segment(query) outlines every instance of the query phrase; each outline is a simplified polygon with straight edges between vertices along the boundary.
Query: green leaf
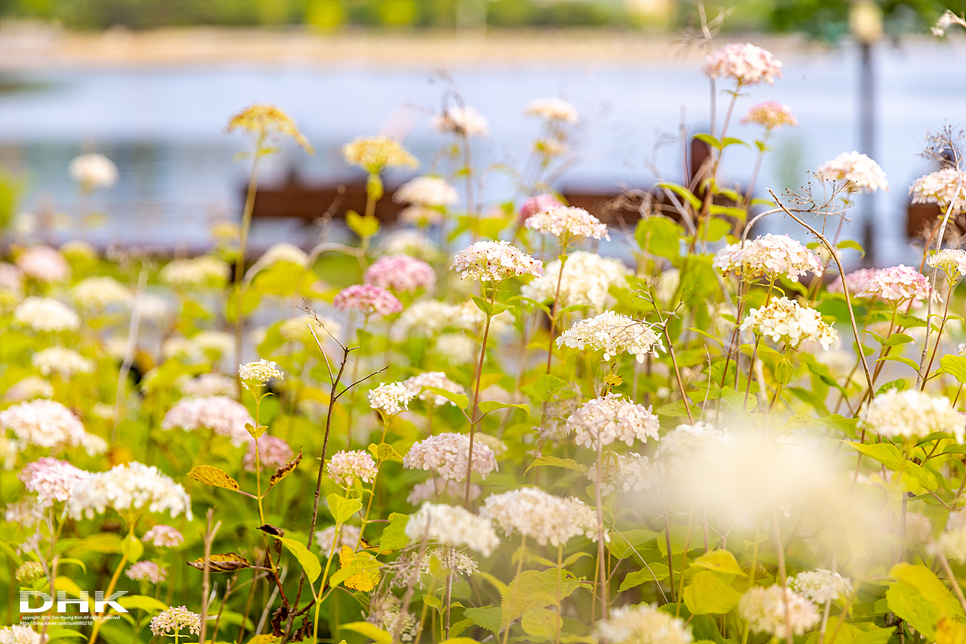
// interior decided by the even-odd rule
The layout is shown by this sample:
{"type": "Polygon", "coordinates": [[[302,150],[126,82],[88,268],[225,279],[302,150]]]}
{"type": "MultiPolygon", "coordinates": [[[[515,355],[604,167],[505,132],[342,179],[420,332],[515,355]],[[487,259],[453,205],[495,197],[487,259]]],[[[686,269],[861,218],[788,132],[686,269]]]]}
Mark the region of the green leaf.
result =
{"type": "Polygon", "coordinates": [[[935,638],[935,625],[942,616],[941,610],[936,606],[922,597],[915,587],[901,580],[892,584],[886,593],[889,609],[899,617],[908,622],[911,626],[931,640],[935,638]]]}
{"type": "Polygon", "coordinates": [[[330,511],[335,519],[336,523],[340,524],[344,523],[363,507],[360,499],[348,499],[336,493],[332,493],[327,496],[327,503],[330,511]]]}
{"type": "Polygon", "coordinates": [[[534,641],[543,641],[552,639],[555,636],[559,620],[557,612],[544,608],[534,608],[525,613],[521,621],[521,625],[524,631],[534,641]]]}
{"type": "Polygon", "coordinates": [[[299,562],[310,582],[314,583],[321,574],[322,568],[318,556],[310,552],[306,546],[300,542],[294,539],[277,536],[275,538],[279,540],[287,550],[293,554],[299,562]]]}
{"type": "Polygon", "coordinates": [[[389,523],[383,531],[381,537],[379,544],[380,550],[398,550],[408,545],[410,541],[409,537],[405,533],[405,529],[409,519],[409,515],[398,513],[391,513],[389,516],[389,523]]]}
{"type": "Polygon", "coordinates": [[[657,562],[647,564],[650,569],[646,568],[632,572],[626,575],[620,586],[619,590],[624,591],[647,582],[657,581],[661,581],[669,577],[669,569],[667,565],[657,562]]]}
{"type": "Polygon", "coordinates": [[[477,625],[490,631],[495,634],[499,632],[502,626],[501,615],[501,608],[496,606],[486,606],[488,607],[470,608],[464,609],[464,615],[471,620],[477,625]]]}
{"type": "Polygon", "coordinates": [[[693,138],[701,141],[706,143],[713,148],[720,149],[722,146],[722,144],[717,138],[710,134],[704,133],[695,134],[693,138]]]}
{"type": "Polygon", "coordinates": [[[346,213],[345,221],[347,226],[361,238],[365,239],[374,235],[378,232],[380,224],[378,219],[373,216],[362,216],[351,210],[346,213]]]}
{"type": "Polygon", "coordinates": [[[485,414],[497,409],[514,408],[525,411],[528,417],[530,417],[530,409],[528,404],[515,404],[496,401],[483,401],[478,404],[479,409],[485,414]]]}
{"type": "Polygon", "coordinates": [[[635,239],[642,250],[656,256],[672,259],[677,258],[680,254],[681,240],[684,235],[684,230],[680,225],[668,218],[656,215],[639,220],[635,230],[635,239]]]}
{"type": "Polygon", "coordinates": [[[865,257],[865,251],[863,247],[857,242],[853,240],[845,240],[840,242],[835,246],[839,249],[849,249],[858,251],[860,253],[860,257],[865,257]]]}
{"type": "Polygon", "coordinates": [[[942,357],[940,361],[940,368],[936,373],[943,373],[951,375],[961,384],[966,384],[966,357],[952,354],[947,354],[942,357]]]}
{"type": "Polygon", "coordinates": [[[389,443],[383,443],[377,444],[373,443],[368,446],[368,450],[379,463],[388,461],[397,462],[402,462],[403,456],[396,451],[389,443]]]}
{"type": "Polygon", "coordinates": [[[683,186],[677,184],[666,182],[658,182],[657,187],[672,191],[680,196],[688,202],[694,210],[700,210],[702,206],[702,202],[690,190],[683,186]]]}
{"type": "Polygon", "coordinates": [[[390,633],[374,625],[367,622],[350,622],[352,623],[342,624],[338,628],[349,630],[360,634],[368,638],[373,640],[378,644],[391,644],[393,639],[390,633]]]}
{"type": "Polygon", "coordinates": [[[710,571],[701,571],[694,575],[691,584],[684,589],[684,602],[692,614],[721,614],[729,612],[737,606],[742,594],[735,590],[710,571]]]}
{"type": "Polygon", "coordinates": [[[714,572],[747,576],[742,570],[732,553],[726,550],[720,549],[704,554],[692,562],[692,566],[703,568],[714,572]]]}
{"type": "Polygon", "coordinates": [[[531,463],[525,472],[525,474],[535,467],[541,467],[545,466],[558,467],[580,472],[586,474],[587,468],[572,459],[568,459],[551,456],[544,456],[536,459],[531,463]]]}
{"type": "Polygon", "coordinates": [[[121,543],[121,551],[128,561],[132,563],[138,561],[143,553],[144,549],[142,542],[138,539],[133,534],[129,534],[121,543]]]}
{"type": "Polygon", "coordinates": [[[914,587],[921,595],[925,599],[937,607],[947,616],[954,617],[966,618],[962,608],[957,600],[953,595],[930,569],[922,565],[914,565],[906,563],[895,564],[890,571],[889,577],[914,587]]]}
{"type": "Polygon", "coordinates": [[[445,398],[461,409],[466,409],[469,403],[469,397],[463,394],[458,394],[438,387],[424,386],[423,389],[445,398]]]}
{"type": "Polygon", "coordinates": [[[544,402],[555,396],[559,391],[567,386],[566,381],[552,374],[544,374],[535,380],[532,384],[522,387],[521,391],[528,396],[541,402],[544,402]]]}
{"type": "Polygon", "coordinates": [[[734,145],[742,145],[746,147],[750,147],[746,142],[740,139],[732,137],[727,137],[722,140],[721,145],[722,149],[729,146],[734,145]]]}
{"type": "Polygon", "coordinates": [[[899,362],[906,365],[910,367],[918,374],[918,364],[908,358],[902,356],[890,355],[886,355],[888,356],[883,356],[877,359],[875,362],[886,361],[894,361],[899,362]]]}
{"type": "MultiPolygon", "coordinates": [[[[505,626],[531,609],[555,605],[557,601],[558,572],[555,568],[542,571],[530,570],[521,572],[511,584],[507,592],[503,597],[502,610],[502,624],[505,626]]],[[[566,598],[578,588],[580,582],[570,571],[562,571],[559,582],[561,598],[566,598]]]]}
{"type": "Polygon", "coordinates": [[[118,604],[126,609],[139,609],[149,613],[163,611],[168,609],[168,605],[157,599],[149,596],[141,595],[125,595],[117,600],[118,604]]]}

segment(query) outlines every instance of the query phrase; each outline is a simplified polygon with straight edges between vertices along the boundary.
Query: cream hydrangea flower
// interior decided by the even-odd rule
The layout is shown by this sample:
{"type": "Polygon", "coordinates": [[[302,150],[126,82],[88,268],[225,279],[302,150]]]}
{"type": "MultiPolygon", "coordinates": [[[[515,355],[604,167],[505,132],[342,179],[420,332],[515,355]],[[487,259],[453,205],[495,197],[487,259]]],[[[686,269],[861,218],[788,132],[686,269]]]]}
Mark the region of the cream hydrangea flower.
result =
{"type": "Polygon", "coordinates": [[[529,116],[534,116],[550,122],[563,123],[570,125],[576,125],[579,119],[578,113],[575,107],[562,99],[553,97],[533,100],[526,107],[525,114],[529,116]]]}
{"type": "Polygon", "coordinates": [[[284,374],[277,368],[276,363],[261,359],[257,361],[244,364],[239,367],[239,376],[243,385],[247,388],[260,387],[272,380],[276,380],[280,381],[284,379],[284,374]]]}
{"type": "Polygon", "coordinates": [[[802,635],[816,625],[821,617],[817,607],[807,599],[789,589],[783,589],[779,584],[766,587],[757,586],[750,589],[743,595],[738,604],[738,613],[748,624],[750,629],[756,632],[766,633],[779,638],[784,637],[789,624],[794,635],[802,635]],[[789,618],[786,622],[786,601],[789,618]]]}
{"type": "Polygon", "coordinates": [[[595,633],[599,641],[605,644],[689,644],[693,639],[690,629],[683,620],[651,606],[643,604],[635,606],[626,606],[613,609],[608,619],[601,619],[595,626],[595,633]]]}
{"type": "Polygon", "coordinates": [[[543,273],[542,263],[516,248],[506,241],[480,241],[471,245],[456,255],[451,268],[461,273],[463,279],[469,278],[483,282],[501,282],[513,276],[533,275],[539,278],[543,273]]]}
{"type": "Polygon", "coordinates": [[[953,284],[966,274],[966,250],[958,249],[943,249],[931,256],[927,259],[927,263],[930,267],[937,268],[945,272],[949,282],[953,284]]]}
{"type": "Polygon", "coordinates": [[[823,321],[821,314],[813,308],[800,306],[797,302],[782,297],[773,299],[767,306],[751,310],[740,327],[743,331],[752,330],[755,334],[769,338],[775,342],[784,342],[791,348],[797,348],[802,341],[808,340],[820,343],[826,351],[838,342],[838,334],[833,328],[823,321]]]}
{"type": "Polygon", "coordinates": [[[798,282],[800,277],[810,272],[817,276],[822,276],[823,267],[817,256],[799,242],[786,235],[767,234],[749,242],[732,244],[717,253],[714,260],[714,266],[725,273],[733,271],[743,273],[748,278],[766,277],[772,279],[786,275],[791,282],[798,282]]]}
{"type": "Polygon", "coordinates": [[[603,352],[604,360],[608,360],[625,351],[634,356],[639,363],[643,363],[648,353],[656,354],[664,348],[660,339],[651,325],[612,311],[608,311],[592,318],[581,320],[558,337],[556,341],[558,347],[565,346],[580,350],[587,348],[603,352]]]}
{"type": "Polygon", "coordinates": [[[80,325],[80,319],[76,312],[65,304],[48,297],[29,296],[14,309],[14,323],[21,326],[27,327],[39,332],[56,332],[77,330],[80,325]]]}
{"type": "Polygon", "coordinates": [[[593,399],[584,404],[567,420],[566,431],[575,433],[575,440],[578,445],[594,449],[620,441],[631,447],[636,439],[646,443],[648,438],[658,441],[660,424],[657,417],[648,408],[624,399],[620,394],[610,393],[602,397],[593,399]]]}
{"type": "Polygon", "coordinates": [[[369,392],[368,397],[370,407],[381,412],[388,417],[394,416],[404,410],[408,409],[408,404],[415,396],[401,382],[392,382],[390,383],[383,383],[369,392]]]}
{"type": "Polygon", "coordinates": [[[940,170],[926,175],[914,181],[909,191],[913,198],[913,203],[934,203],[945,209],[952,207],[952,212],[961,212],[966,211],[966,171],[951,167],[940,170]]]}
{"type": "Polygon", "coordinates": [[[459,506],[425,503],[415,514],[411,515],[405,529],[406,536],[415,541],[430,540],[447,546],[458,547],[466,546],[489,557],[500,541],[489,519],[474,515],[459,506]]]}
{"type": "Polygon", "coordinates": [[[606,225],[601,223],[599,219],[582,208],[572,207],[556,207],[532,215],[524,222],[527,228],[546,234],[552,234],[563,242],[574,237],[584,237],[596,239],[610,239],[606,225]]]}
{"type": "Polygon", "coordinates": [[[347,163],[361,167],[371,174],[379,174],[384,168],[416,168],[419,164],[418,160],[401,146],[397,141],[384,136],[358,137],[342,148],[343,156],[347,163]]]}
{"type": "Polygon", "coordinates": [[[877,163],[866,155],[854,151],[850,153],[843,153],[831,160],[820,166],[816,173],[817,178],[826,181],[836,181],[845,182],[847,192],[864,192],[871,193],[881,190],[888,190],[889,188],[885,173],[877,163]]]}
{"type": "Polygon", "coordinates": [[[964,435],[964,416],[955,410],[947,397],[938,397],[916,390],[891,389],[877,395],[868,406],[861,423],[873,432],[885,437],[901,437],[912,439],[926,436],[934,432],[942,432],[954,437],[957,443],[963,443],[964,435]]]}

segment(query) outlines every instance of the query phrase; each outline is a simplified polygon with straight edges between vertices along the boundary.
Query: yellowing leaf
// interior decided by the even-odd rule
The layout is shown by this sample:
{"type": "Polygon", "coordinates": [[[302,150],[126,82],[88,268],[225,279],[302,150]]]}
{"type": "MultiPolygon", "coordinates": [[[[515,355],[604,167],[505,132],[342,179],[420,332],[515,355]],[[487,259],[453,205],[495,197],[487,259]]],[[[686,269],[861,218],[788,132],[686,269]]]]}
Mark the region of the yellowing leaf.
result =
{"type": "Polygon", "coordinates": [[[738,605],[741,595],[713,573],[709,571],[701,571],[694,575],[691,584],[686,587],[684,593],[684,601],[692,615],[707,614],[721,614],[729,612],[738,605]]]}
{"type": "Polygon", "coordinates": [[[370,561],[375,562],[374,557],[368,553],[356,553],[348,546],[343,546],[339,553],[340,565],[340,572],[346,572],[362,567],[360,571],[349,575],[344,580],[345,587],[366,592],[373,590],[380,579],[380,573],[378,568],[370,568],[366,566],[370,561]],[[361,560],[356,566],[352,566],[357,560],[361,560]]]}
{"type": "Polygon", "coordinates": [[[205,465],[197,465],[187,475],[187,476],[204,484],[231,490],[234,491],[239,491],[239,485],[236,480],[231,477],[221,469],[205,465]]]}
{"type": "MultiPolygon", "coordinates": [[[[209,557],[208,562],[209,571],[223,573],[232,572],[243,569],[249,568],[250,564],[242,557],[234,553],[227,553],[223,554],[214,554],[209,557]]],[[[204,570],[205,564],[205,557],[201,556],[187,564],[200,570],[204,570]]]]}
{"type": "Polygon", "coordinates": [[[732,553],[726,550],[720,549],[706,553],[695,560],[692,565],[698,567],[705,568],[713,572],[732,574],[743,576],[747,576],[742,570],[732,553]]]}
{"type": "Polygon", "coordinates": [[[947,617],[943,617],[936,625],[935,630],[936,630],[935,637],[936,644],[966,644],[966,625],[960,622],[953,621],[947,617]]]}
{"type": "Polygon", "coordinates": [[[301,449],[297,456],[293,460],[279,468],[276,471],[271,477],[269,481],[269,490],[289,474],[297,468],[302,459],[301,449]]]}

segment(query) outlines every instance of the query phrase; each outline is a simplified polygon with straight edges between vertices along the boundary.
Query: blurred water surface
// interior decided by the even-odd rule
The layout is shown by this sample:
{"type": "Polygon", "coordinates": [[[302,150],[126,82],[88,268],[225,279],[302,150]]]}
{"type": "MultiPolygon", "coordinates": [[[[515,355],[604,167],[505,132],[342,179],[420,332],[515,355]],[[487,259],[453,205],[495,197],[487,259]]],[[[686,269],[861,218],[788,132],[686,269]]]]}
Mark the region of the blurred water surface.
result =
{"type": "MultiPolygon", "coordinates": [[[[207,244],[210,221],[238,217],[248,164],[233,157],[247,148],[244,138],[223,133],[228,117],[253,102],[273,102],[291,114],[316,149],[314,157],[288,145],[268,163],[263,184],[278,183],[293,167],[306,181],[335,181],[354,176],[342,160],[339,147],[356,136],[383,132],[404,137],[404,144],[422,160],[421,171],[429,171],[447,138],[430,130],[429,114],[439,109],[446,87],[429,67],[390,71],[362,65],[246,64],[201,67],[85,68],[4,73],[6,91],[0,92],[0,163],[28,176],[25,210],[50,210],[70,215],[97,210],[108,214],[108,224],[86,235],[90,241],[200,248],[207,244]],[[104,152],[119,165],[120,179],[116,186],[82,202],[67,175],[68,160],[83,150],[104,152]]],[[[475,142],[475,157],[482,164],[502,163],[522,168],[540,124],[522,113],[528,100],[559,95],[576,105],[583,116],[575,147],[578,159],[558,184],[611,190],[623,185],[646,186],[655,180],[646,165],[661,134],[676,133],[683,115],[693,132],[708,128],[710,89],[697,64],[670,57],[662,60],[593,65],[526,63],[513,67],[483,64],[450,72],[466,102],[490,120],[491,136],[475,142]]],[[[926,133],[947,125],[966,125],[966,45],[916,40],[899,48],[880,47],[876,53],[878,127],[877,158],[889,177],[893,190],[875,198],[875,231],[881,262],[900,261],[906,251],[903,220],[909,182],[930,169],[917,156],[926,133]]],[[[857,52],[845,46],[833,51],[783,54],[784,78],[773,86],[752,87],[737,103],[735,122],[756,101],[777,100],[792,106],[801,126],[778,133],[758,186],[779,188],[798,187],[807,171],[841,152],[857,149],[857,52]]],[[[257,239],[262,245],[282,239],[311,244],[310,232],[293,222],[260,227],[257,239]]],[[[753,163],[754,153],[733,146],[727,153],[725,180],[746,181],[753,163]]],[[[494,200],[513,197],[513,180],[506,172],[487,173],[485,195],[494,200]]],[[[680,178],[680,147],[660,149],[656,163],[668,178],[680,178]]],[[[735,123],[728,134],[752,140],[758,132],[735,123]]],[[[719,119],[727,106],[727,97],[718,97],[719,119]]]]}

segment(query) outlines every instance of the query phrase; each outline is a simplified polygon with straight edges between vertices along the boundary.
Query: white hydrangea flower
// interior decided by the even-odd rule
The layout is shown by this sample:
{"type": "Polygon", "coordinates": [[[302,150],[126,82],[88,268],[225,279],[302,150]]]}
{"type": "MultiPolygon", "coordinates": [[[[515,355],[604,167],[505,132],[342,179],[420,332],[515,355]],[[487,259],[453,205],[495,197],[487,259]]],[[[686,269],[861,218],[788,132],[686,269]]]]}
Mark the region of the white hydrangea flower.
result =
{"type": "Polygon", "coordinates": [[[542,263],[516,248],[506,241],[480,241],[469,246],[455,256],[452,268],[461,274],[463,279],[469,278],[483,282],[501,282],[513,276],[533,275],[539,278],[543,273],[542,263]]]}
{"type": "MultiPolygon", "coordinates": [[[[601,477],[601,489],[604,496],[610,495],[616,490],[624,492],[650,490],[658,484],[663,472],[663,464],[649,461],[648,457],[634,453],[627,454],[609,454],[604,456],[603,473],[601,477]]],[[[587,471],[586,476],[593,484],[597,482],[597,466],[594,462],[587,471]]]]}
{"type": "Polygon", "coordinates": [[[862,424],[871,431],[885,437],[903,437],[909,439],[926,436],[934,432],[944,432],[955,438],[958,443],[963,443],[964,435],[964,416],[955,410],[947,397],[935,397],[917,390],[907,390],[892,389],[877,395],[867,407],[862,424]]]}
{"type": "Polygon", "coordinates": [[[239,376],[245,388],[260,387],[272,380],[276,380],[280,381],[284,379],[284,375],[277,367],[275,362],[261,359],[257,361],[244,364],[239,367],[239,376]]]}
{"type": "Polygon", "coordinates": [[[660,339],[651,325],[612,311],[608,311],[595,317],[581,320],[563,333],[556,339],[557,347],[564,346],[580,350],[587,348],[603,352],[604,360],[609,360],[622,352],[626,352],[636,357],[637,362],[643,363],[648,353],[656,355],[663,347],[660,339]]]}
{"type": "Polygon", "coordinates": [[[797,302],[783,297],[773,299],[767,306],[751,310],[740,327],[742,331],[752,330],[756,334],[769,338],[773,341],[786,343],[790,348],[797,348],[802,341],[809,340],[820,343],[824,349],[828,350],[838,342],[838,333],[824,321],[818,311],[809,307],[800,306],[797,302]]]}
{"type": "Polygon", "coordinates": [[[654,607],[642,604],[643,605],[620,607],[613,609],[607,619],[601,619],[595,626],[595,633],[599,641],[605,644],[689,644],[693,639],[690,629],[683,620],[654,607]]]}
{"type": "Polygon", "coordinates": [[[574,432],[577,445],[595,449],[602,445],[606,446],[618,440],[629,446],[633,444],[635,439],[646,442],[648,438],[659,440],[659,421],[650,409],[623,399],[620,394],[611,393],[602,397],[593,399],[584,404],[567,420],[566,429],[567,433],[574,432]]]}
{"type": "Polygon", "coordinates": [[[564,544],[571,538],[583,535],[592,540],[597,541],[597,527],[596,512],[577,499],[559,497],[533,487],[526,487],[486,497],[480,515],[493,520],[508,537],[515,531],[535,540],[540,545],[550,544],[554,546],[564,544]]]}
{"type": "Polygon", "coordinates": [[[74,374],[86,374],[93,373],[95,369],[95,363],[75,351],[61,346],[53,346],[36,353],[32,356],[32,363],[45,377],[57,373],[62,379],[67,380],[74,374]]]}
{"type": "Polygon", "coordinates": [[[3,396],[3,400],[9,402],[21,402],[31,400],[37,398],[51,398],[54,394],[54,388],[49,382],[38,376],[27,376],[10,387],[3,396]]]}
{"type": "Polygon", "coordinates": [[[259,258],[258,264],[262,266],[268,266],[283,262],[291,263],[304,267],[308,261],[308,254],[304,251],[293,244],[281,242],[273,245],[259,258]]]}
{"type": "Polygon", "coordinates": [[[739,601],[738,610],[740,616],[747,621],[750,629],[756,632],[766,633],[779,638],[784,637],[789,623],[793,633],[800,636],[820,622],[821,616],[816,606],[807,599],[789,589],[783,590],[779,584],[767,587],[757,586],[748,590],[739,601]],[[788,606],[789,619],[786,623],[786,597],[788,606]]]}
{"type": "Polygon", "coordinates": [[[950,512],[945,530],[940,536],[937,542],[936,546],[947,558],[958,562],[962,564],[966,563],[966,511],[950,512]]]}
{"type": "Polygon", "coordinates": [[[456,188],[440,177],[426,176],[413,179],[399,187],[393,195],[393,201],[431,208],[436,207],[451,206],[457,204],[459,200],[459,195],[456,188]]]}
{"type": "Polygon", "coordinates": [[[692,425],[684,424],[679,425],[661,438],[658,450],[658,457],[667,462],[672,469],[676,469],[681,464],[697,456],[707,452],[713,453],[721,447],[732,442],[728,432],[704,421],[698,421],[692,425]]]}
{"type": "Polygon", "coordinates": [[[80,323],[80,319],[76,312],[66,305],[52,298],[29,296],[14,309],[14,323],[41,332],[57,332],[78,330],[80,323]]]}
{"type": "Polygon", "coordinates": [[[435,353],[441,357],[449,364],[458,366],[472,364],[477,357],[477,347],[475,342],[471,338],[464,334],[458,333],[441,334],[436,338],[435,349],[435,353]]]}
{"type": "Polygon", "coordinates": [[[913,203],[935,203],[945,210],[952,204],[952,212],[963,212],[966,208],[966,171],[951,167],[948,167],[924,176],[914,181],[909,191],[913,198],[913,203]]]}
{"type": "MultiPolygon", "coordinates": [[[[468,465],[470,438],[467,434],[444,433],[416,442],[402,460],[405,468],[413,469],[432,470],[444,479],[460,482],[465,480],[468,465]]],[[[496,455],[491,448],[476,439],[473,446],[473,472],[478,473],[484,481],[488,474],[497,469],[496,455]]]]}
{"type": "Polygon", "coordinates": [[[937,268],[945,272],[950,283],[954,283],[960,278],[966,275],[966,250],[958,249],[943,249],[931,256],[927,259],[927,263],[930,267],[937,268]]]}
{"type": "Polygon", "coordinates": [[[389,417],[399,413],[404,410],[408,409],[408,404],[415,396],[401,382],[393,382],[382,384],[369,392],[368,397],[370,407],[375,410],[382,412],[385,416],[389,417]]]}
{"type": "Polygon", "coordinates": [[[50,400],[35,400],[14,405],[0,412],[0,429],[12,431],[22,446],[34,446],[46,449],[61,450],[70,447],[81,447],[86,449],[92,454],[100,453],[102,440],[87,434],[83,425],[72,412],[60,403],[50,400]]]}
{"type": "Polygon", "coordinates": [[[245,445],[253,439],[244,425],[249,424],[254,426],[255,422],[246,408],[235,400],[227,396],[206,396],[197,398],[185,398],[178,402],[164,417],[161,428],[167,430],[178,428],[188,431],[192,431],[202,428],[208,429],[219,435],[229,437],[235,446],[245,445]]]}
{"type": "Polygon", "coordinates": [[[46,639],[29,627],[18,625],[0,627],[0,644],[46,644],[46,639]]]}
{"type": "Polygon", "coordinates": [[[118,168],[111,160],[102,154],[94,153],[89,153],[78,156],[71,160],[68,169],[71,179],[80,184],[83,189],[89,191],[103,187],[111,187],[118,179],[118,168]]]}
{"type": "Polygon", "coordinates": [[[800,277],[810,272],[817,276],[823,275],[823,267],[818,257],[810,250],[799,242],[786,235],[767,234],[750,241],[728,245],[717,253],[712,264],[724,273],[730,272],[743,273],[746,278],[755,278],[763,276],[773,279],[786,275],[791,282],[798,282],[800,277]]]}
{"type": "Polygon", "coordinates": [[[103,514],[109,507],[119,512],[143,509],[153,513],[168,512],[172,518],[184,514],[188,520],[192,519],[190,499],[184,488],[153,466],[149,467],[138,462],[131,462],[117,466],[106,472],[95,473],[79,482],[74,488],[67,504],[67,512],[73,519],[93,518],[95,514],[103,514]]]}
{"type": "MultiPolygon", "coordinates": [[[[445,479],[440,480],[435,477],[413,486],[407,498],[407,502],[416,506],[428,501],[436,502],[445,497],[461,501],[465,494],[465,484],[458,481],[445,479]]],[[[482,494],[482,488],[473,482],[470,487],[470,499],[474,500],[482,494]]]]}
{"type": "Polygon", "coordinates": [[[223,261],[208,255],[198,257],[186,259],[179,259],[169,262],[160,272],[160,278],[167,284],[175,288],[189,290],[207,288],[219,288],[225,285],[231,273],[231,267],[223,261]]]}
{"type": "Polygon", "coordinates": [[[420,541],[427,539],[452,547],[461,547],[466,546],[488,557],[500,542],[490,520],[470,513],[462,507],[439,504],[425,503],[415,514],[411,515],[404,532],[411,540],[420,541]]]}
{"type": "Polygon", "coordinates": [[[351,487],[357,479],[367,483],[372,483],[378,472],[375,461],[369,453],[360,450],[348,451],[343,450],[338,452],[331,457],[326,468],[327,474],[334,482],[342,487],[351,487]]]}
{"type": "Polygon", "coordinates": [[[604,258],[594,252],[576,251],[568,255],[563,270],[563,279],[560,279],[561,261],[557,259],[547,264],[543,276],[535,279],[522,286],[521,294],[525,297],[542,302],[552,301],[557,293],[558,280],[560,281],[559,302],[561,307],[578,306],[591,306],[599,311],[616,302],[609,292],[611,287],[620,288],[626,287],[626,277],[632,273],[621,260],[610,258],[604,258]]]}
{"type": "Polygon", "coordinates": [[[805,571],[789,579],[789,587],[793,590],[816,604],[824,605],[829,597],[831,589],[831,597],[832,601],[845,600],[852,595],[853,586],[850,580],[837,573],[826,570],[817,569],[813,571],[805,571]]]}
{"type": "Polygon", "coordinates": [[[131,290],[112,277],[105,276],[86,278],[70,289],[71,299],[82,309],[102,309],[112,305],[129,306],[132,302],[133,298],[131,290]]]}
{"type": "Polygon", "coordinates": [[[529,116],[535,116],[551,122],[565,123],[569,125],[576,125],[579,119],[578,113],[575,107],[569,103],[559,98],[554,97],[552,98],[536,99],[530,102],[526,107],[525,114],[529,116]]]}
{"type": "Polygon", "coordinates": [[[547,234],[551,234],[562,240],[568,240],[572,237],[584,237],[596,239],[610,239],[606,224],[601,223],[600,220],[582,208],[561,206],[552,208],[546,211],[536,213],[527,218],[525,226],[530,229],[547,234]]]}
{"type": "Polygon", "coordinates": [[[489,125],[486,119],[479,114],[476,110],[468,106],[453,106],[448,108],[442,113],[433,117],[432,125],[435,130],[442,133],[451,133],[470,137],[485,136],[489,133],[489,125]]]}
{"type": "Polygon", "coordinates": [[[845,182],[847,192],[863,192],[872,193],[878,190],[888,190],[889,188],[885,173],[877,163],[866,155],[854,151],[850,153],[842,153],[833,159],[820,166],[816,173],[817,178],[826,181],[840,181],[845,182]]]}

